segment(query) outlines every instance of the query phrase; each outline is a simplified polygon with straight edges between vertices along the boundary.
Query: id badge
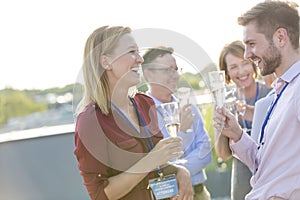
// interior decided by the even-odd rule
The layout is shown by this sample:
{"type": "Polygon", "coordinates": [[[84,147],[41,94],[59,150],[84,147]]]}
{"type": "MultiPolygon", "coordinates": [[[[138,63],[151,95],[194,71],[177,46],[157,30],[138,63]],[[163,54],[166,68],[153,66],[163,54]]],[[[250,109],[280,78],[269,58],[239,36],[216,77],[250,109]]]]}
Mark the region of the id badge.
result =
{"type": "Polygon", "coordinates": [[[155,198],[159,200],[160,199],[169,198],[177,195],[178,193],[178,189],[177,182],[175,174],[170,175],[166,176],[162,178],[149,179],[149,186],[150,186],[155,197],[155,198]]]}

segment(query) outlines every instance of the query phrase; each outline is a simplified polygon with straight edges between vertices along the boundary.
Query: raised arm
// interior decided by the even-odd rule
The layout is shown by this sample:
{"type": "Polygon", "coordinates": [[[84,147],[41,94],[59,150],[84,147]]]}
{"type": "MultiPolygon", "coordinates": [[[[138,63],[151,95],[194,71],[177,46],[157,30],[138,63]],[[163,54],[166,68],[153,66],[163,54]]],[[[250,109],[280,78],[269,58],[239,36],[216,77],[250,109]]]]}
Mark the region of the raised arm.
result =
{"type": "Polygon", "coordinates": [[[248,134],[244,132],[238,123],[237,120],[233,114],[228,110],[224,108],[217,108],[214,113],[214,127],[221,132],[223,136],[228,138],[230,146],[229,147],[232,151],[233,156],[237,157],[239,159],[244,163],[252,170],[253,170],[254,163],[258,145],[256,143],[248,134]]]}

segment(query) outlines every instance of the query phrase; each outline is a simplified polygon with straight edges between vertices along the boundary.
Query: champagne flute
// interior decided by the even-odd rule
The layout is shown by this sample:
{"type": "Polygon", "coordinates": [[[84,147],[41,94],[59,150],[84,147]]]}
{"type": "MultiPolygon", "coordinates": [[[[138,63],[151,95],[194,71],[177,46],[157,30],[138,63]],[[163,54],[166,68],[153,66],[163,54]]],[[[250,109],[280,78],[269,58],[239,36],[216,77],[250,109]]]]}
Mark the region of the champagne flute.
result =
{"type": "Polygon", "coordinates": [[[235,88],[231,87],[228,87],[226,92],[225,95],[225,105],[224,103],[225,108],[229,109],[232,113],[235,113],[236,111],[236,105],[235,107],[236,101],[236,88],[234,87],[235,88]]]}
{"type": "MultiPolygon", "coordinates": [[[[180,104],[180,109],[182,112],[182,108],[186,105],[190,104],[190,98],[191,92],[191,88],[187,87],[181,87],[177,89],[177,96],[179,100],[180,104]]],[[[193,130],[194,129],[190,128],[185,131],[186,132],[192,132],[193,130]]],[[[182,120],[184,120],[183,118],[182,120]]]]}
{"type": "Polygon", "coordinates": [[[181,87],[177,89],[177,96],[179,100],[180,104],[181,107],[185,105],[185,104],[189,104],[189,100],[191,92],[191,88],[187,87],[181,87]]]}
{"type": "Polygon", "coordinates": [[[224,105],[225,101],[225,71],[221,70],[222,71],[212,71],[207,74],[209,74],[210,88],[217,106],[220,107],[221,107],[224,105]]]}
{"type": "MultiPolygon", "coordinates": [[[[157,108],[158,112],[160,113],[163,119],[165,128],[168,133],[170,137],[177,137],[179,132],[180,122],[180,111],[178,102],[168,102],[170,103],[166,103],[160,104],[157,108]]],[[[172,159],[171,162],[176,163],[184,163],[184,160],[181,160],[177,158],[176,159],[172,159]]]]}
{"type": "MultiPolygon", "coordinates": [[[[217,107],[223,107],[225,102],[225,71],[223,70],[219,70],[221,71],[212,71],[208,73],[209,77],[209,79],[210,89],[214,98],[215,103],[217,107]]],[[[220,135],[224,127],[224,121],[222,124],[218,124],[218,128],[216,128],[216,131],[217,135],[220,135]]]]}
{"type": "Polygon", "coordinates": [[[168,103],[164,103],[159,105],[157,109],[161,114],[163,118],[165,127],[168,133],[171,137],[177,137],[179,131],[180,123],[180,113],[179,106],[177,102],[170,102],[168,103]]]}
{"type": "Polygon", "coordinates": [[[236,106],[238,114],[238,115],[243,116],[245,115],[246,109],[246,104],[245,91],[245,87],[243,86],[241,86],[236,88],[236,106]]]}

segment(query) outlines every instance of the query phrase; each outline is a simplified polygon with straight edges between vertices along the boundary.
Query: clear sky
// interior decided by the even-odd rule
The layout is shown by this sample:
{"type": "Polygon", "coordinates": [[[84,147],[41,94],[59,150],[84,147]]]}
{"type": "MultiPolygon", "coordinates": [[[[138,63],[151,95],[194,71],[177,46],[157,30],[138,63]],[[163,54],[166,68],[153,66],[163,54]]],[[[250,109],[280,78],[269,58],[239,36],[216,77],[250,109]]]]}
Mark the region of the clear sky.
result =
{"type": "Polygon", "coordinates": [[[1,24],[0,51],[1,55],[0,64],[1,69],[0,76],[0,88],[11,87],[18,89],[43,89],[51,87],[61,87],[75,82],[81,66],[84,45],[87,37],[97,27],[105,25],[117,25],[128,26],[135,30],[149,28],[166,29],[180,33],[194,41],[204,49],[214,63],[217,63],[219,53],[224,44],[237,39],[242,39],[242,29],[236,22],[237,17],[261,0],[214,0],[204,1],[188,0],[184,1],[170,0],[154,0],[148,1],[138,0],[120,1],[114,0],[20,0],[10,0],[0,2],[0,16],[1,24]]]}

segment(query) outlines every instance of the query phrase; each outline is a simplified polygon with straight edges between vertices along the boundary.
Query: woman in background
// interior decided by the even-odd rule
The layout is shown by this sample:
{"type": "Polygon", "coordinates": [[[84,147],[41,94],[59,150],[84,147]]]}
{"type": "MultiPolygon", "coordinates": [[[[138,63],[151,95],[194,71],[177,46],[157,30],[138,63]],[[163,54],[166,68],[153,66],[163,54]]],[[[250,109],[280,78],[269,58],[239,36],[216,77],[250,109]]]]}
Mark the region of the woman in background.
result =
{"type": "MultiPolygon", "coordinates": [[[[257,72],[255,64],[249,61],[244,59],[245,47],[241,41],[232,41],[234,42],[225,45],[220,54],[219,59],[219,69],[225,71],[226,83],[228,85],[233,82],[236,87],[245,87],[246,106],[246,110],[243,116],[239,115],[239,122],[242,127],[247,129],[248,134],[250,134],[252,126],[252,121],[254,109],[254,105],[256,101],[265,96],[266,96],[271,89],[264,84],[256,80],[257,76],[257,72]]],[[[233,158],[232,174],[231,183],[231,200],[239,200],[244,199],[246,194],[251,190],[250,181],[252,174],[246,165],[237,159],[233,158]]],[[[217,154],[224,162],[232,157],[232,153],[229,146],[229,138],[219,133],[216,133],[216,144],[215,148],[217,154]]]]}

